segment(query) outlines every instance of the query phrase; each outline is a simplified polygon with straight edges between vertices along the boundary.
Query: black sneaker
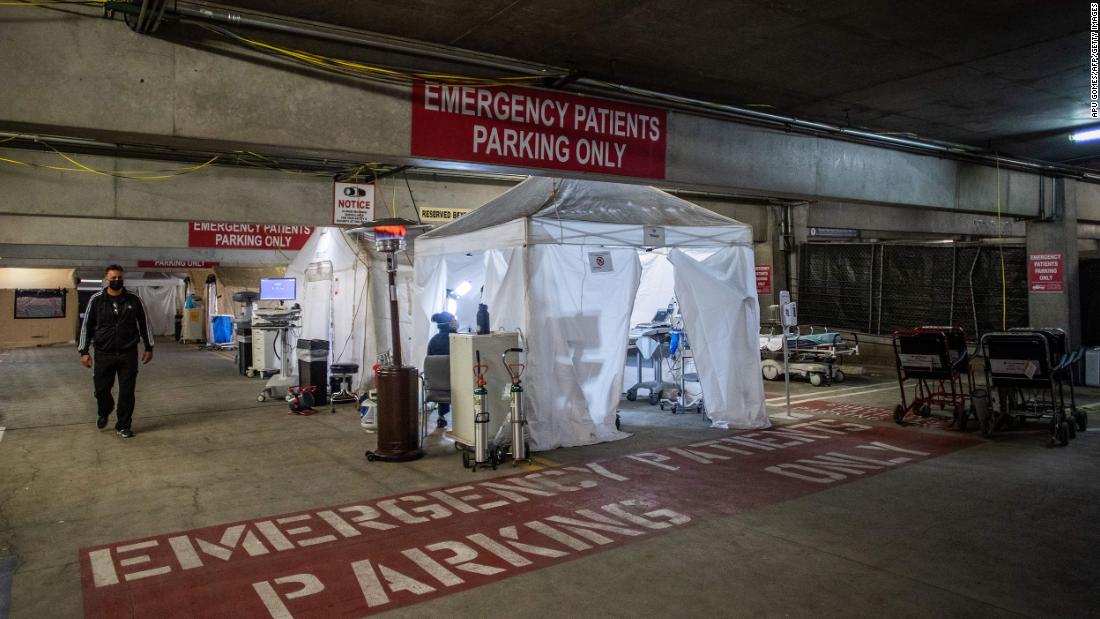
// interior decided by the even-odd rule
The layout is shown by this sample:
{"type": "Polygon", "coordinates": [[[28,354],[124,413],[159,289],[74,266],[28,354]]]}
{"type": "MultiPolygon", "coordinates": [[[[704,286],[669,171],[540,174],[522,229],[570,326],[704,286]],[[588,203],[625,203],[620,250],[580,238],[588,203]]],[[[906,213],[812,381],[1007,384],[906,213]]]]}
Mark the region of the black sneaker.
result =
{"type": "Polygon", "coordinates": [[[108,417],[104,416],[100,417],[97,417],[96,427],[101,430],[106,427],[108,421],[108,417]]]}
{"type": "Polygon", "coordinates": [[[447,428],[448,424],[447,425],[447,420],[443,417],[439,417],[437,420],[437,428],[447,428]]]}
{"type": "Polygon", "coordinates": [[[131,429],[128,428],[124,429],[118,430],[118,436],[122,438],[131,438],[135,436],[134,432],[131,429]]]}

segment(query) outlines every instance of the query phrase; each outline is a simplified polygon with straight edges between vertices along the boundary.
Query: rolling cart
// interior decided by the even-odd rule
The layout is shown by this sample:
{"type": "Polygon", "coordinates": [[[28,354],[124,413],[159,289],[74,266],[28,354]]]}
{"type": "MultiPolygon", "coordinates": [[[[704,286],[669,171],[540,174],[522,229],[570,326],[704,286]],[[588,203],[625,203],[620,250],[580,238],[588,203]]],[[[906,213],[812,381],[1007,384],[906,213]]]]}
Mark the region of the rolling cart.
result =
{"type": "Polygon", "coordinates": [[[985,334],[981,341],[981,349],[986,359],[985,368],[987,385],[998,394],[996,404],[985,408],[989,411],[979,417],[982,434],[987,436],[1014,423],[1022,423],[1028,418],[1049,419],[1050,441],[1052,445],[1067,445],[1077,432],[1087,430],[1087,412],[1077,410],[1073,384],[1072,370],[1082,356],[1080,352],[1068,353],[1065,333],[1058,329],[1018,329],[1007,332],[985,334]]]}
{"type": "Polygon", "coordinates": [[[900,425],[904,423],[904,419],[910,411],[921,417],[930,417],[932,405],[952,409],[954,422],[960,429],[964,429],[970,416],[969,400],[974,389],[974,373],[970,365],[971,356],[968,349],[965,331],[960,327],[934,326],[924,326],[909,330],[895,331],[892,338],[902,402],[894,410],[894,421],[900,425]],[[906,384],[909,380],[913,382],[913,393],[909,399],[906,394],[906,384]]]}

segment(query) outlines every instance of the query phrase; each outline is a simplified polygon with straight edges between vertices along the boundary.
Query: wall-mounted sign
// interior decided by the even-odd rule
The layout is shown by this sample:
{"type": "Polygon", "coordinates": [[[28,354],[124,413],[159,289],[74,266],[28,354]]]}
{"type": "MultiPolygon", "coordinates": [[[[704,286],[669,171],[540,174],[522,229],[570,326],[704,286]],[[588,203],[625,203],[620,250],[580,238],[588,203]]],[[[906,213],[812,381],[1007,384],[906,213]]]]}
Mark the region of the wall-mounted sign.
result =
{"type": "Polygon", "coordinates": [[[470,212],[473,209],[447,208],[421,207],[419,213],[421,221],[433,223],[446,223],[453,221],[470,212]]]}
{"type": "Polygon", "coordinates": [[[567,170],[661,179],[665,177],[667,115],[663,110],[564,93],[503,86],[485,87],[446,84],[430,81],[416,81],[413,88],[411,153],[416,156],[524,167],[567,170]]]}
{"type": "Polygon", "coordinates": [[[755,267],[756,284],[757,294],[772,294],[772,265],[761,265],[755,267]]]}
{"type": "Polygon", "coordinates": [[[200,261],[178,260],[139,260],[137,264],[138,268],[156,268],[179,269],[195,269],[210,268],[218,266],[220,262],[214,261],[200,261]]]}
{"type": "Polygon", "coordinates": [[[356,183],[334,182],[333,199],[333,224],[338,225],[362,226],[373,219],[374,192],[375,188],[373,184],[365,183],[356,183]]]}
{"type": "Polygon", "coordinates": [[[1029,254],[1029,292],[1050,292],[1059,293],[1064,292],[1063,254],[1029,254]]]}
{"type": "Polygon", "coordinates": [[[298,250],[304,245],[313,231],[313,226],[247,224],[215,222],[191,222],[189,226],[188,247],[265,250],[298,250]]]}
{"type": "Polygon", "coordinates": [[[855,239],[860,238],[860,231],[855,229],[818,227],[809,227],[809,236],[813,238],[855,239]]]}

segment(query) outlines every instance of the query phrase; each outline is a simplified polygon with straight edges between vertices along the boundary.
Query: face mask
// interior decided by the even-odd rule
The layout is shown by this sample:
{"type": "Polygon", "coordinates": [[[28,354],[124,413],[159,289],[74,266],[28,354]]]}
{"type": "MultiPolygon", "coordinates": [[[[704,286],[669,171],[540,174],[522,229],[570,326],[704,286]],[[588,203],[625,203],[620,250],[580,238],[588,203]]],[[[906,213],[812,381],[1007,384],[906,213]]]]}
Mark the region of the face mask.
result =
{"type": "Polygon", "coordinates": [[[108,282],[108,285],[111,290],[122,290],[124,282],[121,278],[116,280],[112,280],[108,282]]]}

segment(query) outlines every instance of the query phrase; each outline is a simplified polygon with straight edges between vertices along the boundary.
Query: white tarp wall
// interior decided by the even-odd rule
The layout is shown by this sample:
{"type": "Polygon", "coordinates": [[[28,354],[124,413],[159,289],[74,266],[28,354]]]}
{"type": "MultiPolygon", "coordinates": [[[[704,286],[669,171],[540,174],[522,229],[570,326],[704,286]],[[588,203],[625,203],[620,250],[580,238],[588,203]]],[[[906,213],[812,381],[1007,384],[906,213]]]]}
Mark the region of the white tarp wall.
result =
{"type": "Polygon", "coordinates": [[[297,337],[308,339],[322,339],[330,342],[332,363],[358,363],[360,367],[359,378],[353,378],[353,387],[357,385],[373,361],[363,364],[367,319],[367,309],[369,292],[368,257],[340,228],[322,227],[315,231],[287,268],[285,277],[296,277],[296,301],[302,308],[302,328],[297,337]]]}
{"type": "Polygon", "coordinates": [[[667,258],[668,251],[660,249],[640,253],[639,258],[641,266],[641,283],[634,304],[629,324],[634,325],[651,321],[657,311],[667,309],[674,296],[674,272],[672,264],[667,258]]]}
{"type": "Polygon", "coordinates": [[[162,279],[150,279],[134,278],[126,281],[126,287],[140,298],[145,308],[149,328],[154,336],[174,335],[177,307],[184,285],[183,280],[178,278],[162,279]]]}
{"type": "Polygon", "coordinates": [[[757,336],[758,325],[750,227],[651,188],[590,181],[531,178],[472,213],[417,239],[416,308],[413,317],[413,363],[420,363],[433,330],[429,317],[445,307],[446,290],[465,280],[483,282],[493,330],[521,329],[527,340],[529,366],[524,380],[525,400],[533,447],[538,450],[588,444],[627,436],[614,430],[614,418],[623,384],[624,362],[632,311],[642,269],[638,251],[646,247],[707,249],[721,260],[707,269],[686,261],[675,273],[675,289],[686,296],[681,300],[710,416],[716,427],[757,428],[769,426],[763,403],[757,336]],[[594,254],[602,252],[614,267],[605,271],[594,268],[594,254]],[[707,286],[720,286],[721,303],[709,302],[707,286]],[[746,345],[731,340],[747,333],[746,345]],[[482,276],[470,275],[481,264],[482,276]],[[703,305],[687,312],[686,304],[703,305]]]}
{"type": "Polygon", "coordinates": [[[431,315],[446,308],[446,290],[466,281],[471,282],[471,291],[458,299],[456,316],[461,331],[476,330],[476,312],[478,303],[485,303],[490,309],[490,330],[495,331],[518,331],[525,335],[527,330],[526,293],[526,251],[522,248],[505,248],[445,255],[418,255],[416,259],[414,292],[409,327],[412,339],[407,362],[420,367],[426,354],[428,340],[437,332],[430,320],[431,315]]]}
{"type": "Polygon", "coordinates": [[[759,350],[759,320],[756,294],[753,250],[748,247],[729,247],[714,251],[694,250],[670,252],[669,259],[675,270],[675,291],[701,384],[707,413],[716,427],[741,429],[767,427],[769,423],[766,412],[762,381],[756,378],[760,371],[759,350]]]}
{"type": "Polygon", "coordinates": [[[600,247],[559,245],[537,245],[529,249],[530,260],[528,284],[530,323],[527,379],[524,384],[530,405],[529,426],[537,449],[556,447],[555,443],[578,445],[615,440],[630,436],[615,429],[615,417],[622,390],[625,354],[628,345],[629,319],[640,276],[640,265],[636,249],[630,248],[608,250],[600,247]],[[593,251],[608,252],[614,270],[591,273],[588,254],[593,251]]]}

